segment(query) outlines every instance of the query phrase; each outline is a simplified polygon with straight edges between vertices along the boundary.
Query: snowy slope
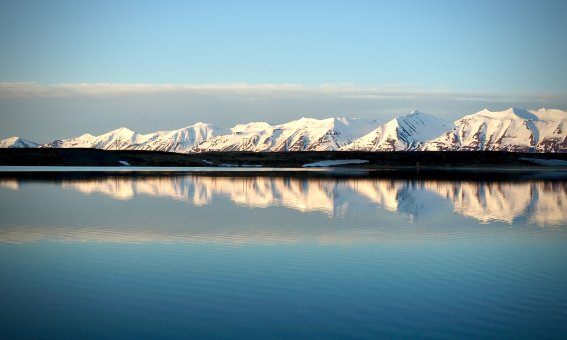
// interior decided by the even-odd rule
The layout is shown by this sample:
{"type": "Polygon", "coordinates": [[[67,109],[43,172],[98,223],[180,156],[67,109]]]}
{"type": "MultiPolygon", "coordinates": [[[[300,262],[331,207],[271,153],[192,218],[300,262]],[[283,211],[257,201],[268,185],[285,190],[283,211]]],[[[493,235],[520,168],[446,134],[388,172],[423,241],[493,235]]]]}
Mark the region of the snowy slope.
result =
{"type": "Polygon", "coordinates": [[[280,126],[285,133],[284,137],[278,140],[273,151],[298,151],[302,150],[311,151],[327,151],[336,150],[343,146],[348,144],[360,136],[365,134],[379,126],[376,120],[333,118],[319,120],[307,118],[303,118],[280,126]]]}
{"type": "Polygon", "coordinates": [[[464,117],[456,121],[454,129],[436,138],[425,143],[422,149],[428,151],[458,150],[467,151],[477,150],[527,152],[567,152],[567,135],[565,129],[567,121],[567,111],[542,109],[529,111],[523,109],[511,108],[505,111],[495,112],[484,110],[464,117]]]}
{"type": "Polygon", "coordinates": [[[273,126],[264,122],[257,122],[237,125],[231,129],[231,134],[218,136],[206,141],[198,146],[194,151],[325,151],[336,150],[376,127],[377,123],[373,120],[337,118],[322,119],[302,118],[291,122],[273,126]]]}
{"type": "Polygon", "coordinates": [[[84,134],[78,137],[58,140],[42,145],[42,147],[61,148],[93,148],[111,150],[115,150],[124,149],[138,140],[140,135],[126,128],[123,127],[118,129],[108,132],[99,136],[94,136],[90,134],[84,134]]]}
{"type": "Polygon", "coordinates": [[[210,124],[200,122],[193,125],[180,129],[172,131],[161,131],[140,136],[136,143],[129,146],[128,149],[139,150],[144,150],[163,151],[185,153],[190,152],[196,146],[222,132],[222,130],[214,127],[210,124]]]}
{"type": "Polygon", "coordinates": [[[214,151],[241,151],[245,150],[252,151],[268,151],[271,144],[271,137],[274,132],[274,128],[266,122],[252,122],[247,124],[238,124],[225,133],[209,139],[197,145],[193,151],[199,152],[214,151]]]}
{"type": "Polygon", "coordinates": [[[93,145],[96,137],[87,133],[77,137],[66,139],[59,139],[43,145],[40,147],[51,148],[91,148],[93,145]]]}
{"type": "Polygon", "coordinates": [[[148,150],[178,152],[189,152],[196,145],[214,136],[216,132],[221,131],[206,123],[197,123],[195,124],[178,130],[170,131],[162,131],[146,134],[139,134],[127,128],[120,128],[98,136],[94,136],[90,134],[85,134],[74,138],[59,140],[43,145],[43,147],[64,148],[93,148],[111,150],[127,149],[136,150],[148,150]]]}
{"type": "Polygon", "coordinates": [[[423,142],[436,137],[454,127],[454,125],[444,121],[432,115],[417,111],[413,111],[412,113],[398,117],[379,127],[348,145],[344,146],[341,150],[373,151],[396,151],[415,150],[419,148],[423,142]]]}
{"type": "Polygon", "coordinates": [[[18,137],[12,137],[2,140],[0,140],[0,148],[35,148],[39,145],[38,144],[22,138],[18,137]]]}
{"type": "Polygon", "coordinates": [[[536,152],[567,152],[567,111],[542,108],[536,111],[530,111],[539,118],[534,124],[538,129],[538,142],[536,148],[536,152]]]}

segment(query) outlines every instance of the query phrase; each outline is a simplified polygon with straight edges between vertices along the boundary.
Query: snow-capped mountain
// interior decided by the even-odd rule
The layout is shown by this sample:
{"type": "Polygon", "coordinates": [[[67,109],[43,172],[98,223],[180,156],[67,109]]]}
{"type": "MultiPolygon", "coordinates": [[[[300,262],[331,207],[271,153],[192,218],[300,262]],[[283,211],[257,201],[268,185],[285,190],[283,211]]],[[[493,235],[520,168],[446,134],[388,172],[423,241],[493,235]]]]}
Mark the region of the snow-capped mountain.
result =
{"type": "Polygon", "coordinates": [[[337,150],[342,146],[350,143],[356,138],[375,128],[379,124],[374,120],[336,118],[322,119],[302,118],[291,122],[273,126],[264,122],[257,122],[237,125],[231,129],[231,134],[223,135],[210,139],[199,145],[194,151],[325,151],[337,150]]]}
{"type": "Polygon", "coordinates": [[[180,129],[172,131],[160,131],[152,134],[142,135],[137,142],[127,147],[128,149],[139,150],[144,150],[163,151],[183,153],[191,152],[194,147],[224,132],[224,130],[216,128],[210,124],[200,122],[193,125],[180,129]]]}
{"type": "MultiPolygon", "coordinates": [[[[38,147],[57,148],[94,148],[110,150],[151,150],[183,153],[217,151],[319,151],[348,150],[373,151],[409,151],[413,150],[436,151],[456,150],[469,151],[475,150],[529,152],[567,152],[567,111],[549,109],[529,110],[513,108],[499,112],[481,111],[464,117],[452,123],[448,123],[432,115],[417,111],[395,118],[380,127],[376,120],[336,118],[321,119],[303,118],[275,126],[265,122],[254,122],[237,125],[229,129],[220,129],[206,123],[199,123],[176,130],[141,134],[125,128],[120,128],[98,136],[87,134],[72,138],[57,140],[38,147]]],[[[37,147],[37,144],[17,137],[13,137],[0,142],[0,147],[37,147]]]]}
{"type": "Polygon", "coordinates": [[[374,151],[396,151],[415,150],[419,149],[424,142],[428,140],[436,137],[454,127],[452,123],[446,122],[432,115],[414,110],[412,113],[398,117],[379,127],[367,134],[355,140],[350,144],[343,147],[341,150],[374,151]]]}
{"type": "Polygon", "coordinates": [[[212,137],[221,130],[218,129],[209,124],[203,123],[196,123],[196,124],[180,129],[172,131],[159,131],[154,133],[144,134],[137,133],[127,128],[120,128],[106,133],[99,136],[94,136],[90,134],[85,134],[74,138],[59,140],[58,139],[41,147],[64,148],[93,148],[111,150],[127,149],[136,150],[147,150],[177,152],[190,152],[193,147],[212,137]]]}
{"type": "Polygon", "coordinates": [[[0,148],[34,148],[38,147],[38,144],[22,138],[18,137],[12,137],[2,140],[0,140],[0,148]]]}
{"type": "MultiPolygon", "coordinates": [[[[211,204],[217,197],[224,197],[239,205],[254,208],[265,208],[273,206],[280,206],[304,212],[319,212],[332,216],[344,216],[351,209],[358,210],[362,208],[373,209],[377,207],[406,216],[412,220],[434,215],[442,209],[450,209],[457,214],[479,220],[484,223],[498,221],[511,224],[520,218],[537,225],[566,225],[567,216],[564,212],[567,207],[567,182],[558,182],[552,186],[542,181],[512,183],[508,182],[445,181],[433,180],[398,180],[363,178],[335,180],[331,179],[316,179],[272,177],[218,177],[196,176],[168,177],[126,177],[115,178],[77,179],[63,180],[59,185],[87,194],[100,193],[121,200],[128,200],[138,196],[149,196],[169,198],[200,206],[211,204]]],[[[0,179],[0,187],[18,191],[19,183],[12,179],[0,179]]]]}
{"type": "Polygon", "coordinates": [[[422,149],[428,151],[460,150],[467,151],[477,150],[527,152],[567,152],[567,134],[565,130],[567,122],[567,111],[553,110],[543,108],[538,110],[528,110],[511,108],[505,111],[495,112],[484,110],[455,121],[455,128],[425,143],[422,149]]]}
{"type": "Polygon", "coordinates": [[[108,132],[99,136],[95,136],[87,133],[77,137],[66,139],[59,139],[43,145],[40,147],[53,148],[92,148],[112,150],[124,149],[124,148],[132,143],[132,141],[136,139],[136,134],[127,128],[124,127],[108,132]]]}

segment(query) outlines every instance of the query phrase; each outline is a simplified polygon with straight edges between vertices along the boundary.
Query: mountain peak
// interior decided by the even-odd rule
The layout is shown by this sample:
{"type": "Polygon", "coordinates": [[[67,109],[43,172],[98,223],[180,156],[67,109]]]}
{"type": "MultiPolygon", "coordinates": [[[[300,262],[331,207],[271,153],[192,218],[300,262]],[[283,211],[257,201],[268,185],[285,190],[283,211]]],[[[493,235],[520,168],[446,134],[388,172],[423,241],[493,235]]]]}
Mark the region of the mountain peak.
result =
{"type": "Polygon", "coordinates": [[[378,151],[394,151],[417,150],[424,142],[441,134],[452,128],[450,124],[432,115],[415,110],[410,113],[395,118],[365,135],[355,140],[350,144],[341,149],[345,150],[378,151]]]}
{"type": "Polygon", "coordinates": [[[472,119],[470,118],[478,119],[482,119],[486,118],[498,120],[515,120],[519,119],[528,120],[539,120],[539,118],[533,113],[525,109],[512,107],[502,111],[492,111],[485,109],[474,114],[463,117],[463,119],[472,119]]]}
{"type": "Polygon", "coordinates": [[[249,122],[251,123],[239,124],[236,125],[230,130],[234,133],[251,133],[263,131],[267,131],[272,129],[272,127],[269,123],[265,122],[249,122]]]}
{"type": "Polygon", "coordinates": [[[3,140],[4,141],[11,143],[17,142],[17,141],[21,140],[21,138],[17,136],[13,136],[3,140]]]}
{"type": "Polygon", "coordinates": [[[194,124],[187,127],[198,127],[209,126],[213,126],[209,123],[205,123],[207,122],[198,121],[200,122],[194,123],[194,124]]]}
{"type": "Polygon", "coordinates": [[[2,140],[0,140],[0,148],[34,148],[38,147],[38,144],[22,138],[17,136],[15,136],[2,140]]]}
{"type": "Polygon", "coordinates": [[[499,151],[522,152],[567,152],[567,146],[564,125],[567,121],[567,112],[559,110],[551,112],[547,111],[535,111],[511,107],[502,111],[490,111],[486,109],[464,117],[456,121],[454,129],[426,143],[423,150],[441,151],[450,150],[473,151],[499,151]]]}
{"type": "Polygon", "coordinates": [[[198,122],[191,125],[189,125],[177,130],[172,130],[175,131],[179,131],[198,130],[202,131],[215,130],[219,130],[218,128],[209,123],[202,122],[198,122]]]}
{"type": "Polygon", "coordinates": [[[525,109],[524,109],[512,107],[505,111],[508,112],[520,118],[530,120],[538,120],[538,117],[532,113],[525,109]]]}
{"type": "Polygon", "coordinates": [[[133,131],[128,128],[124,127],[120,127],[120,128],[113,130],[110,132],[123,133],[132,133],[133,131]]]}
{"type": "Polygon", "coordinates": [[[422,124],[430,125],[430,123],[448,125],[449,123],[436,116],[422,111],[414,110],[408,114],[400,116],[392,120],[399,123],[402,121],[408,122],[409,121],[422,122],[422,124]]]}

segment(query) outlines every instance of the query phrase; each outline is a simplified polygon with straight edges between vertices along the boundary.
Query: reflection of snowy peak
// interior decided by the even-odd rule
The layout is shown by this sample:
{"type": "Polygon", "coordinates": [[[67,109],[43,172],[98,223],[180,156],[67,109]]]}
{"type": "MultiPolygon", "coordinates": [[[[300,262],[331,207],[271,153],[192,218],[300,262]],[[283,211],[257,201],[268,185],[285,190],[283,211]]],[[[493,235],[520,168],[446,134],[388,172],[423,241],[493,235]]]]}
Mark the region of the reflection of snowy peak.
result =
{"type": "Polygon", "coordinates": [[[291,122],[274,126],[263,122],[258,122],[237,125],[231,129],[231,135],[223,135],[210,139],[198,146],[195,151],[327,151],[336,150],[352,141],[359,136],[373,129],[378,124],[374,121],[359,119],[333,118],[319,120],[310,118],[303,118],[291,122]]]}
{"type": "Polygon", "coordinates": [[[0,148],[35,148],[39,145],[35,143],[24,139],[19,137],[13,137],[2,140],[0,140],[0,148]]]}
{"type": "Polygon", "coordinates": [[[466,116],[455,122],[456,128],[424,144],[423,150],[430,151],[458,150],[469,151],[480,151],[484,150],[495,151],[538,152],[567,152],[567,135],[565,131],[567,120],[567,112],[559,110],[540,109],[536,111],[512,108],[501,112],[493,112],[485,110],[466,116]]]}
{"type": "Polygon", "coordinates": [[[487,223],[493,221],[500,221],[512,224],[517,218],[525,218],[528,222],[543,226],[547,224],[554,225],[560,225],[567,223],[567,216],[563,213],[567,207],[567,186],[563,183],[552,184],[541,182],[507,183],[493,182],[486,183],[482,182],[465,182],[461,183],[443,182],[429,182],[426,188],[431,191],[452,202],[456,213],[487,223]]]}
{"type": "Polygon", "coordinates": [[[419,148],[423,142],[438,136],[442,133],[447,131],[454,126],[432,115],[417,111],[413,111],[412,113],[398,117],[379,127],[367,134],[357,139],[352,143],[344,147],[343,150],[376,151],[396,151],[415,150],[419,148]]]}
{"type": "MultiPolygon", "coordinates": [[[[146,195],[160,197],[167,197],[191,203],[198,206],[210,204],[216,196],[228,197],[232,202],[242,206],[261,208],[273,206],[282,206],[303,212],[320,212],[334,216],[343,216],[349,213],[349,209],[355,210],[365,207],[373,209],[377,206],[389,211],[399,213],[413,220],[430,215],[451,204],[455,213],[487,223],[494,221],[512,223],[519,218],[524,218],[530,223],[541,225],[564,225],[567,221],[567,216],[563,213],[567,207],[567,185],[562,182],[552,184],[543,182],[508,183],[503,182],[406,181],[386,179],[344,179],[346,180],[257,177],[228,177],[181,176],[175,177],[108,178],[79,181],[63,181],[61,186],[71,188],[87,194],[99,192],[121,200],[130,199],[137,195],[146,195]]],[[[17,190],[19,185],[9,180],[0,180],[0,186],[17,190]]]]}

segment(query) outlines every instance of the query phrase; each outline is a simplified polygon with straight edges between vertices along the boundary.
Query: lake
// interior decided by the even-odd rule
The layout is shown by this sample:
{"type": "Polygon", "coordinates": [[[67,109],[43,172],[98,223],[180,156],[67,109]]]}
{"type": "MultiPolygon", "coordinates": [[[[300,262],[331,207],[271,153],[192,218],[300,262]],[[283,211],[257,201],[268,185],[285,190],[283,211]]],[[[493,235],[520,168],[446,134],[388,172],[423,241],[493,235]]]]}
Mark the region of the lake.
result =
{"type": "Polygon", "coordinates": [[[402,176],[353,170],[339,171],[183,171],[179,169],[104,173],[84,168],[82,172],[33,172],[33,167],[22,173],[0,172],[0,302],[0,333],[7,338],[275,338],[560,338],[567,334],[567,179],[563,173],[469,176],[402,176]]]}

